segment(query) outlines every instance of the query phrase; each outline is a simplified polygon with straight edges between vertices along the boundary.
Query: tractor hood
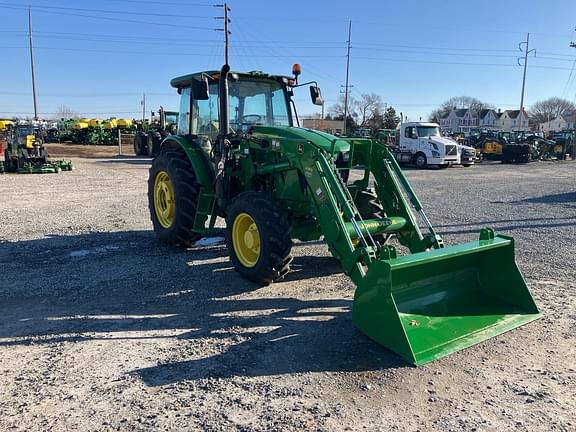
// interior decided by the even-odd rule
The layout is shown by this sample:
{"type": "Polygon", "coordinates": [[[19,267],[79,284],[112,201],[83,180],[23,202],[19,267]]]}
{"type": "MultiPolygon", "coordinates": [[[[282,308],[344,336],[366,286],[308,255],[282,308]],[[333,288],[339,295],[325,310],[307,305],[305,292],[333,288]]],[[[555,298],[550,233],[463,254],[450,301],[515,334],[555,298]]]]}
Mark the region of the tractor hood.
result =
{"type": "Polygon", "coordinates": [[[262,138],[266,136],[271,138],[297,140],[301,140],[312,143],[323,150],[329,153],[333,151],[336,152],[348,152],[350,149],[350,144],[344,140],[324,132],[311,129],[283,126],[253,126],[252,133],[255,137],[262,138]]]}

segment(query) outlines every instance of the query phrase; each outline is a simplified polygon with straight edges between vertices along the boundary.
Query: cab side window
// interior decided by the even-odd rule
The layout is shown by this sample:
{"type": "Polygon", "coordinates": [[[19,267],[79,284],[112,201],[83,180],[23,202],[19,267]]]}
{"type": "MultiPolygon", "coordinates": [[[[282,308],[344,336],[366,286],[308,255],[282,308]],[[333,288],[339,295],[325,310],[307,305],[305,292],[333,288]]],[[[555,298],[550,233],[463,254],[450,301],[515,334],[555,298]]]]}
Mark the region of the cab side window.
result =
{"type": "Polygon", "coordinates": [[[192,125],[192,133],[201,136],[206,136],[213,141],[219,133],[218,109],[218,92],[217,85],[211,84],[209,88],[209,99],[205,100],[194,100],[195,115],[194,118],[196,123],[192,125]]]}
{"type": "Polygon", "coordinates": [[[408,138],[413,139],[417,138],[416,128],[414,127],[407,127],[405,130],[405,137],[408,138]]]}
{"type": "Polygon", "coordinates": [[[181,93],[180,100],[180,114],[178,120],[178,135],[186,135],[190,134],[190,107],[191,109],[190,100],[191,90],[188,86],[188,88],[183,88],[181,93]]]}

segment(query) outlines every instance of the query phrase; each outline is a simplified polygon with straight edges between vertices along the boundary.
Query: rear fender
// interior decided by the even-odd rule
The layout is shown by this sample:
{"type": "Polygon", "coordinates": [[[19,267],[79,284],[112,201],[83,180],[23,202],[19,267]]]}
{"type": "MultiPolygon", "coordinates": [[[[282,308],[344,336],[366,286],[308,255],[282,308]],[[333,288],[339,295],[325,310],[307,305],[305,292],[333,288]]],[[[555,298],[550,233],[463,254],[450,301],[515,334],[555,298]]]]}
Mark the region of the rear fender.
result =
{"type": "Polygon", "coordinates": [[[201,148],[200,143],[191,136],[184,136],[172,135],[165,138],[161,144],[161,149],[172,148],[180,148],[184,151],[191,163],[197,180],[201,186],[213,188],[215,176],[214,166],[205,150],[201,148]]]}

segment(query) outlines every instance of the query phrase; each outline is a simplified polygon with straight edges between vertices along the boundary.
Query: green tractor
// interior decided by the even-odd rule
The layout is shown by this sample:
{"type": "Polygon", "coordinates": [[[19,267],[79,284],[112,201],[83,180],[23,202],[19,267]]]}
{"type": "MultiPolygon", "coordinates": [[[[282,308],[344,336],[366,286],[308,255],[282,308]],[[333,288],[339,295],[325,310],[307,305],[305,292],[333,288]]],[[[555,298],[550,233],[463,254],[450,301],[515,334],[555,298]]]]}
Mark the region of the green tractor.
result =
{"type": "Polygon", "coordinates": [[[158,111],[159,120],[151,122],[142,122],[139,130],[136,131],[134,139],[134,153],[138,156],[143,156],[156,157],[159,153],[162,140],[168,136],[176,133],[178,121],[178,112],[164,110],[161,105],[158,111]]]}
{"type": "Polygon", "coordinates": [[[225,64],[220,71],[205,71],[175,78],[171,82],[181,96],[177,134],[165,138],[151,167],[148,185],[149,207],[154,230],[161,241],[169,245],[188,246],[212,232],[217,217],[226,218],[225,238],[231,261],[239,275],[258,284],[268,284],[281,279],[290,271],[292,241],[309,241],[323,238],[330,251],[356,286],[352,315],[354,324],[369,337],[417,365],[429,362],[539,318],[539,311],[514,260],[514,240],[486,228],[481,230],[478,241],[448,247],[431,224],[413,190],[387,146],[376,140],[361,138],[341,138],[317,131],[299,127],[292,97],[296,88],[308,84],[313,104],[323,104],[317,83],[298,84],[299,66],[293,69],[294,76],[269,75],[261,72],[235,73],[225,64]],[[401,256],[395,245],[401,245],[410,252],[401,256]],[[352,168],[361,175],[347,176],[352,168]],[[419,228],[420,221],[426,228],[424,232],[419,228]]]}
{"type": "Polygon", "coordinates": [[[15,125],[9,128],[7,140],[7,145],[4,151],[4,161],[0,163],[0,172],[33,173],[58,173],[61,171],[68,171],[72,170],[72,162],[63,160],[53,161],[48,160],[48,155],[40,131],[32,125],[15,125]]]}

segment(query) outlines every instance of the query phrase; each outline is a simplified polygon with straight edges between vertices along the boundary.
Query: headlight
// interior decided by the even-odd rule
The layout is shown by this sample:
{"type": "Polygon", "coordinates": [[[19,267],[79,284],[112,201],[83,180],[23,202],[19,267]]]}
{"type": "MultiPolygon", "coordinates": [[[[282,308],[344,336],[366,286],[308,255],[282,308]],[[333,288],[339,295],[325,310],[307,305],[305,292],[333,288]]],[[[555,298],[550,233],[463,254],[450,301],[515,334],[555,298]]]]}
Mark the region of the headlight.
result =
{"type": "Polygon", "coordinates": [[[439,152],[435,151],[432,151],[432,156],[435,157],[440,157],[440,156],[439,152]]]}

